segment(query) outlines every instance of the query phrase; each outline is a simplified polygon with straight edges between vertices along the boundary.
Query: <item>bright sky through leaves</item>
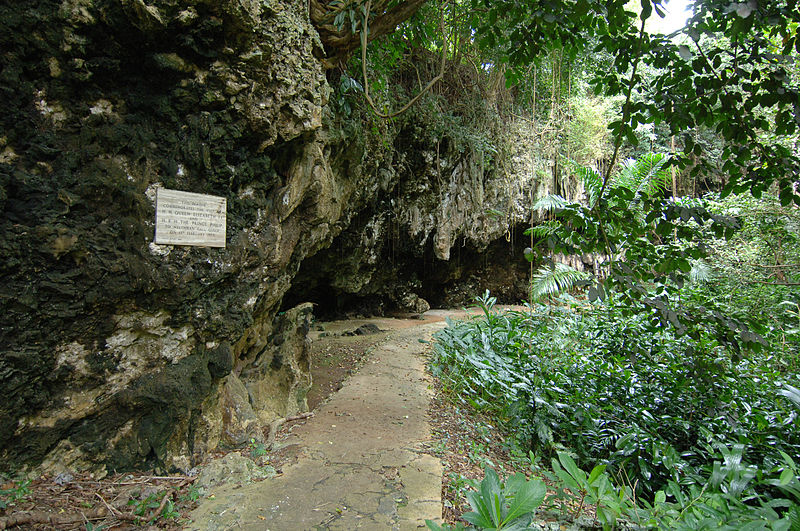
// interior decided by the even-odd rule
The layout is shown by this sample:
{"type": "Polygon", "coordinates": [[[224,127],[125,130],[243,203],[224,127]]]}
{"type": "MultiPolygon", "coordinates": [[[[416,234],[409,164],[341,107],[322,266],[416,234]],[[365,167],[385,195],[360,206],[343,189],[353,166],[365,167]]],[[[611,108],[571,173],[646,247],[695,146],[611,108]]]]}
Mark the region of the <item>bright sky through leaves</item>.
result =
{"type": "Polygon", "coordinates": [[[690,5],[692,4],[691,0],[670,0],[665,6],[666,17],[663,19],[654,12],[650,20],[648,20],[648,30],[653,33],[669,34],[683,27],[691,13],[690,5]]]}

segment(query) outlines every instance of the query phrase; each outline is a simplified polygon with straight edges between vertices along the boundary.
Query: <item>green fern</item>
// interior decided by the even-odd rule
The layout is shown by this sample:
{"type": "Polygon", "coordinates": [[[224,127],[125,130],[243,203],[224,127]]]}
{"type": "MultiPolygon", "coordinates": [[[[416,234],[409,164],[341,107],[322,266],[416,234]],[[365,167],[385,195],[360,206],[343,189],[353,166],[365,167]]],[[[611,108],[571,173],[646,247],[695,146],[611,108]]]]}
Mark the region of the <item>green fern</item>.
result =
{"type": "Polygon", "coordinates": [[[531,284],[531,296],[532,300],[537,300],[544,296],[551,296],[572,289],[578,282],[589,279],[589,273],[581,272],[565,264],[557,263],[552,268],[548,267],[540,268],[534,275],[531,284]]]}
{"type": "Polygon", "coordinates": [[[622,169],[612,180],[612,185],[623,187],[635,192],[639,192],[651,197],[663,192],[667,187],[670,181],[670,174],[663,168],[666,162],[666,156],[661,153],[648,153],[635,160],[631,160],[624,163],[622,169]]]}
{"type": "Polygon", "coordinates": [[[563,209],[568,203],[564,198],[556,194],[550,194],[539,199],[534,203],[533,208],[534,210],[545,211],[555,211],[563,209]]]}
{"type": "Polygon", "coordinates": [[[556,233],[560,230],[562,226],[560,222],[555,220],[548,220],[526,230],[524,235],[532,235],[537,238],[543,239],[556,233]]]}
{"type": "Polygon", "coordinates": [[[777,393],[787,398],[791,401],[800,409],[800,389],[788,384],[783,384],[782,388],[777,393]]]}
{"type": "Polygon", "coordinates": [[[597,200],[601,189],[603,180],[600,174],[595,170],[589,167],[582,165],[568,158],[568,163],[571,165],[577,176],[581,179],[588,201],[588,206],[593,207],[597,200]]]}
{"type": "MultiPolygon", "coordinates": [[[[631,159],[623,163],[621,170],[610,178],[609,186],[624,188],[652,197],[666,190],[670,182],[671,177],[668,171],[664,169],[667,159],[666,155],[662,153],[648,153],[637,159],[631,159]]],[[[582,182],[588,201],[588,207],[592,208],[597,201],[603,185],[603,178],[599,172],[587,166],[582,165],[571,159],[566,159],[566,163],[571,166],[575,174],[582,182]]],[[[552,195],[541,199],[533,206],[536,210],[554,210],[564,207],[563,198],[552,195]]]]}
{"type": "Polygon", "coordinates": [[[689,274],[691,282],[701,284],[709,282],[713,277],[713,268],[706,262],[702,260],[696,260],[692,262],[692,266],[689,274]]]}

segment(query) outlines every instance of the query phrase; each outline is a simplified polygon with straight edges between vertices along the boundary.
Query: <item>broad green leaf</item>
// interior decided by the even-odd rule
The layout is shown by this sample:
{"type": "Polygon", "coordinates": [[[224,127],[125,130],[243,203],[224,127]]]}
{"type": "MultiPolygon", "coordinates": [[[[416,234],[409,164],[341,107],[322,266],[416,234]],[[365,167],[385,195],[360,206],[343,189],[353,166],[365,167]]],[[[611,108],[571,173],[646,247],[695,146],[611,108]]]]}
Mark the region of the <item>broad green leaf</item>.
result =
{"type": "Polygon", "coordinates": [[[499,528],[505,531],[529,531],[532,529],[524,518],[510,523],[510,525],[499,528]]]}
{"type": "Polygon", "coordinates": [[[589,474],[587,482],[590,484],[592,484],[596,481],[599,476],[605,472],[607,465],[604,464],[600,465],[596,465],[589,474]]]}
{"type": "Polygon", "coordinates": [[[502,521],[502,505],[505,499],[501,499],[502,495],[498,474],[492,469],[486,466],[485,471],[485,476],[480,485],[480,495],[487,510],[487,515],[490,521],[496,526],[502,521]]]}
{"type": "Polygon", "coordinates": [[[783,519],[772,522],[771,527],[772,531],[791,531],[791,523],[787,517],[783,519]]]}
{"type": "Polygon", "coordinates": [[[517,473],[508,478],[505,482],[504,487],[504,493],[508,499],[509,498],[515,495],[519,489],[523,487],[528,481],[527,477],[523,474],[517,473]]]}
{"type": "Polygon", "coordinates": [[[558,457],[559,461],[566,471],[574,478],[581,483],[586,481],[586,475],[577,465],[573,459],[570,455],[564,452],[558,452],[558,457]]]}
{"type": "Polygon", "coordinates": [[[469,491],[466,496],[468,502],[474,511],[461,516],[463,518],[471,523],[485,527],[492,525],[492,521],[490,511],[487,503],[489,500],[484,501],[483,497],[479,492],[469,491]]]}
{"type": "Polygon", "coordinates": [[[787,464],[793,471],[796,470],[796,466],[794,461],[788,454],[781,450],[780,453],[782,457],[787,464]]]}
{"type": "Polygon", "coordinates": [[[490,505],[491,513],[493,522],[495,525],[495,527],[499,527],[504,520],[504,509],[505,499],[501,493],[497,492],[498,493],[493,493],[492,503],[490,505]]]}
{"type": "Polygon", "coordinates": [[[494,527],[493,523],[489,517],[483,515],[473,511],[472,512],[468,512],[461,515],[462,519],[474,525],[480,529],[488,529],[494,527]]]}
{"type": "Polygon", "coordinates": [[[533,513],[543,501],[546,494],[546,486],[541,480],[530,480],[520,487],[516,493],[510,505],[508,514],[504,522],[510,522],[527,513],[533,513]]]}

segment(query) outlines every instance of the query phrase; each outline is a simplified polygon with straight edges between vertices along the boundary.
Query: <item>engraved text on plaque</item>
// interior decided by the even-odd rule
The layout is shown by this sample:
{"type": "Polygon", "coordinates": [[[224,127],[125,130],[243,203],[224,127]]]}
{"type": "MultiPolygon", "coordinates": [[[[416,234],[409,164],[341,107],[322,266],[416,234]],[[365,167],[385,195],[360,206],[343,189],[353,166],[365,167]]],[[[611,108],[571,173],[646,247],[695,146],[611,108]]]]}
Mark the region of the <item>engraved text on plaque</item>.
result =
{"type": "Polygon", "coordinates": [[[217,247],[226,247],[226,198],[222,197],[158,188],[156,196],[156,226],[154,243],[164,245],[183,245],[217,247]]]}

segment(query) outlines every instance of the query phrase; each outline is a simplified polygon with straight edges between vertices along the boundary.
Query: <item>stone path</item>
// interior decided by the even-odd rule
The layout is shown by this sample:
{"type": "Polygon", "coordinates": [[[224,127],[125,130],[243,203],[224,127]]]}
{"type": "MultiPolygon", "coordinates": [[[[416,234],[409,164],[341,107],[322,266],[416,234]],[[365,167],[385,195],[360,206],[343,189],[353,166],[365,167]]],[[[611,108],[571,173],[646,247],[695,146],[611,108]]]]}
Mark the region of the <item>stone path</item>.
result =
{"type": "Polygon", "coordinates": [[[250,485],[227,485],[214,489],[214,497],[205,498],[191,516],[193,522],[186,529],[206,531],[236,529],[265,531],[332,530],[407,530],[426,529],[424,519],[441,520],[441,465],[438,459],[426,453],[431,444],[431,433],[426,414],[432,391],[431,381],[425,372],[425,357],[430,345],[420,340],[429,340],[432,333],[444,327],[442,321],[396,330],[377,347],[364,366],[303,425],[296,426],[282,445],[297,445],[300,457],[296,463],[285,466],[280,476],[250,485]]]}

